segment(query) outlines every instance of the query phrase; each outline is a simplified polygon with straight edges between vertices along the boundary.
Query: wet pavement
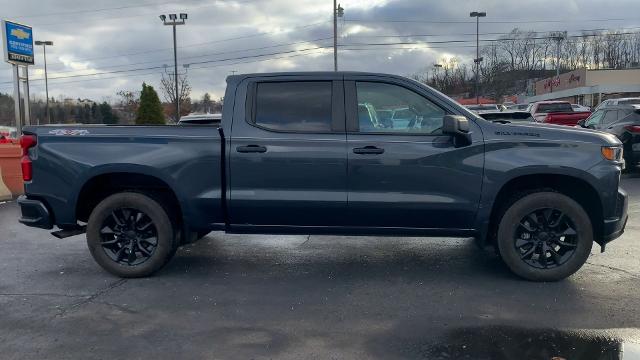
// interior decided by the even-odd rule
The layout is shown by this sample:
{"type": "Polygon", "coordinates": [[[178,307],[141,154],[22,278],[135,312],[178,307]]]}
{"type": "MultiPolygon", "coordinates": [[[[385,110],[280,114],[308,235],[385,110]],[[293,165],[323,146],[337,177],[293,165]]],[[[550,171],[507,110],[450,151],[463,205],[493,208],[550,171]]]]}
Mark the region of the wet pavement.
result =
{"type": "Polygon", "coordinates": [[[239,359],[640,359],[640,175],[626,176],[622,184],[630,193],[630,221],[624,236],[610,244],[603,255],[596,246],[586,265],[570,279],[555,283],[530,283],[513,276],[493,253],[478,250],[470,239],[308,236],[260,236],[212,234],[195,244],[182,248],[170,264],[153,278],[122,280],[103,272],[92,260],[82,235],[58,241],[46,232],[18,225],[18,210],[15,203],[0,204],[0,358],[164,359],[187,358],[239,359]]]}

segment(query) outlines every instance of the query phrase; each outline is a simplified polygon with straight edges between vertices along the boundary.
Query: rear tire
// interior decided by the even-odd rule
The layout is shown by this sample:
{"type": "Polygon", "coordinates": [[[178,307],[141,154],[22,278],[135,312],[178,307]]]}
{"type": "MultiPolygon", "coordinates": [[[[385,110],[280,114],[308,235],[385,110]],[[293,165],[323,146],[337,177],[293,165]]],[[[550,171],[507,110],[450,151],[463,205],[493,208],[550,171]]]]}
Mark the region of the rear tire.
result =
{"type": "Polygon", "coordinates": [[[565,278],[576,272],[586,261],[590,253],[593,242],[593,228],[589,217],[581,205],[574,200],[562,194],[554,192],[542,191],[527,194],[512,202],[504,214],[499,224],[497,238],[500,255],[508,267],[519,276],[532,281],[557,281],[565,278]]]}
{"type": "Polygon", "coordinates": [[[151,275],[163,267],[174,256],[177,244],[172,222],[160,203],[148,196],[140,193],[122,192],[107,197],[97,205],[90,215],[87,226],[87,243],[94,260],[105,270],[120,277],[128,278],[143,277],[151,275]]]}

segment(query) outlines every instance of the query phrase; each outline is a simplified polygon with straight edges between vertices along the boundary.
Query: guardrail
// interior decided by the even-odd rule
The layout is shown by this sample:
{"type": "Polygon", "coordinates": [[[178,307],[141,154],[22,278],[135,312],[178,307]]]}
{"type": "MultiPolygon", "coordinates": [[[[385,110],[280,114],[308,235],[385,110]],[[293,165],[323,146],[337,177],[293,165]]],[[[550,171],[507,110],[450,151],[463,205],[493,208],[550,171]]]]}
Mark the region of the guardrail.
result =
{"type": "Polygon", "coordinates": [[[24,192],[21,166],[20,162],[22,151],[19,144],[14,142],[9,143],[4,143],[0,144],[0,200],[8,200],[16,197],[24,192]]]}

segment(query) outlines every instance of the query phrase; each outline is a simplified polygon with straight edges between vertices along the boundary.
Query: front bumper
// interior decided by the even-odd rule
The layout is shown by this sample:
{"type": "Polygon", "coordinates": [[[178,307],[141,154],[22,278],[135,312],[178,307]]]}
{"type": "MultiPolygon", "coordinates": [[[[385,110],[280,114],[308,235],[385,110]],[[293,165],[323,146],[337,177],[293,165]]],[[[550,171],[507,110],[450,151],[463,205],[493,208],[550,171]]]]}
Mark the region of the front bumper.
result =
{"type": "Polygon", "coordinates": [[[30,199],[26,196],[22,194],[17,201],[21,209],[21,217],[19,222],[27,226],[45,229],[53,229],[53,223],[51,215],[48,209],[42,201],[34,199],[30,199]]]}
{"type": "Polygon", "coordinates": [[[623,189],[619,188],[618,191],[616,205],[616,215],[614,218],[604,219],[602,242],[599,244],[603,245],[621,236],[624,232],[628,217],[628,194],[623,189]]]}

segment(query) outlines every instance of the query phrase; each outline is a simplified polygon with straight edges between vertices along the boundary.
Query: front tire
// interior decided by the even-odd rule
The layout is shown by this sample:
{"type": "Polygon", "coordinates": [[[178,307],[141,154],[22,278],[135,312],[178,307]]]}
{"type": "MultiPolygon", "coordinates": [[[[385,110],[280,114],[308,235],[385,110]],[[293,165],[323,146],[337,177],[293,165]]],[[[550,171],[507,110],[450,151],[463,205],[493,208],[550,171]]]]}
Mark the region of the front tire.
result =
{"type": "Polygon", "coordinates": [[[117,276],[127,278],[143,277],[151,275],[163,267],[175,253],[177,247],[175,234],[172,223],[167,213],[157,201],[144,194],[129,192],[123,192],[109,196],[97,205],[90,215],[87,226],[87,243],[94,260],[105,270],[117,276]]]}
{"type": "Polygon", "coordinates": [[[503,260],[512,271],[519,276],[532,281],[557,281],[565,278],[576,272],[586,261],[590,253],[593,242],[593,228],[589,217],[581,205],[574,200],[562,194],[554,192],[543,191],[528,194],[512,202],[504,214],[499,224],[497,236],[499,251],[503,260]]]}

